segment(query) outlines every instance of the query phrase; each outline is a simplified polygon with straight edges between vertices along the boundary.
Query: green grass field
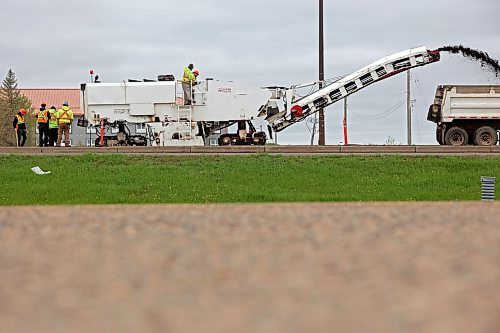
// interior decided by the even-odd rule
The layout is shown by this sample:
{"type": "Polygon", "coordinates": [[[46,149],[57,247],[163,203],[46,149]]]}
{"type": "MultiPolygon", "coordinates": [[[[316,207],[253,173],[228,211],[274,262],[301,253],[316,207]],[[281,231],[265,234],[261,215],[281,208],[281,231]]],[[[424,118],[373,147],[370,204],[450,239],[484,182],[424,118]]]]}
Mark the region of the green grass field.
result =
{"type": "Polygon", "coordinates": [[[430,157],[380,156],[280,156],[260,155],[238,156],[170,156],[114,155],[38,156],[0,155],[0,205],[114,204],[218,203],[271,202],[405,201],[480,200],[481,176],[500,176],[500,157],[430,157]],[[35,166],[52,171],[51,175],[37,176],[30,169],[35,166]]]}

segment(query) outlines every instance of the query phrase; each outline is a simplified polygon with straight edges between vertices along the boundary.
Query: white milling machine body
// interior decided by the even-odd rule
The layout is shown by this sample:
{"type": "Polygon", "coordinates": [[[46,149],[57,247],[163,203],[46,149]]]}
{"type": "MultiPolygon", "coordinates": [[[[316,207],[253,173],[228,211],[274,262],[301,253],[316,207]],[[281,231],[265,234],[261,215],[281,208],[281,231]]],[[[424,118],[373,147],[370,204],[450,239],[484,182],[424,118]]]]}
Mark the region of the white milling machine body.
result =
{"type": "MultiPolygon", "coordinates": [[[[192,105],[184,105],[182,85],[180,81],[160,81],[144,80],[145,82],[130,80],[117,83],[81,83],[81,99],[85,117],[81,124],[86,126],[90,124],[99,134],[101,125],[119,127],[119,132],[117,136],[105,138],[105,145],[145,145],[150,144],[156,146],[191,146],[204,145],[207,137],[220,129],[239,123],[239,134],[233,134],[234,144],[265,144],[266,138],[265,133],[255,131],[251,122],[262,103],[268,96],[267,92],[257,88],[252,88],[238,83],[207,79],[192,86],[192,105]],[[147,137],[127,133],[126,124],[146,124],[147,137]],[[245,128],[248,123],[251,129],[245,128]]],[[[99,145],[99,137],[95,145],[99,145]]]]}
{"type": "Polygon", "coordinates": [[[438,50],[430,51],[425,46],[404,51],[381,59],[363,68],[304,97],[297,96],[297,89],[315,85],[319,82],[303,85],[296,85],[289,88],[279,87],[267,87],[271,92],[272,95],[267,104],[262,106],[259,113],[259,117],[265,117],[273,131],[278,132],[296,123],[304,120],[309,116],[376,82],[413,68],[436,62],[440,60],[440,54],[438,50]],[[284,106],[284,110],[280,110],[278,102],[283,101],[284,106]]]}

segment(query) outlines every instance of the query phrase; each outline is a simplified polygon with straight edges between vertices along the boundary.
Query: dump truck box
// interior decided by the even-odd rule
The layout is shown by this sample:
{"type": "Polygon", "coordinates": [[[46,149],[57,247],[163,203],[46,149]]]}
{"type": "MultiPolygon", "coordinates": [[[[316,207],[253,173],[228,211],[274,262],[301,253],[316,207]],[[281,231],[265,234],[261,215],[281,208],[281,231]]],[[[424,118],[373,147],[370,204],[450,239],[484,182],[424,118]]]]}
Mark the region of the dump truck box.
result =
{"type": "Polygon", "coordinates": [[[500,119],[500,85],[492,86],[466,85],[459,85],[455,86],[447,85],[437,87],[435,99],[428,116],[428,121],[439,122],[446,122],[450,123],[456,119],[500,119]]]}
{"type": "Polygon", "coordinates": [[[430,107],[427,120],[437,123],[437,130],[436,134],[437,140],[440,144],[455,145],[464,145],[468,144],[483,145],[495,145],[498,141],[498,132],[500,129],[500,85],[442,85],[437,88],[434,102],[430,107]]]}

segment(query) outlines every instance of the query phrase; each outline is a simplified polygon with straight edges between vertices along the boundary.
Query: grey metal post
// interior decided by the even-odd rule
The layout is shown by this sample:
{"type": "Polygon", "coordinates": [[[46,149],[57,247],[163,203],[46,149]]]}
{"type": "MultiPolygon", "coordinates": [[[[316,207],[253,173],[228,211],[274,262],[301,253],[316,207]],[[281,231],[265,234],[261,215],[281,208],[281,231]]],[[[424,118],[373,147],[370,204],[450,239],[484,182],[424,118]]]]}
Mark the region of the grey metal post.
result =
{"type": "Polygon", "coordinates": [[[412,116],[411,95],[411,74],[409,69],[407,72],[407,139],[408,145],[412,145],[412,116]]]}
{"type": "Polygon", "coordinates": [[[311,138],[311,142],[310,145],[313,146],[314,144],[315,135],[316,131],[316,126],[318,122],[318,116],[316,112],[314,115],[314,120],[312,132],[311,138]]]}

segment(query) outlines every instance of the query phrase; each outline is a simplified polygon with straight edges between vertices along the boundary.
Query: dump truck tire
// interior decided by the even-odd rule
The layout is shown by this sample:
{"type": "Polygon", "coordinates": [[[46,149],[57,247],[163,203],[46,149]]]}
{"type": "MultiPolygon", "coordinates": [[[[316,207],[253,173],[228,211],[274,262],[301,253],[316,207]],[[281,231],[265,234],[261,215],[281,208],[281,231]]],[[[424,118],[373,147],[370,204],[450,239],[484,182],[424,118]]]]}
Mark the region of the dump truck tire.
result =
{"type": "Polygon", "coordinates": [[[483,126],[476,131],[474,135],[474,144],[480,146],[495,146],[498,142],[498,136],[496,131],[491,127],[487,126],[483,126]]]}
{"type": "Polygon", "coordinates": [[[469,141],[469,137],[466,131],[463,129],[459,127],[451,127],[447,132],[445,136],[445,141],[446,145],[457,146],[462,146],[467,145],[468,141],[469,141]]]}

